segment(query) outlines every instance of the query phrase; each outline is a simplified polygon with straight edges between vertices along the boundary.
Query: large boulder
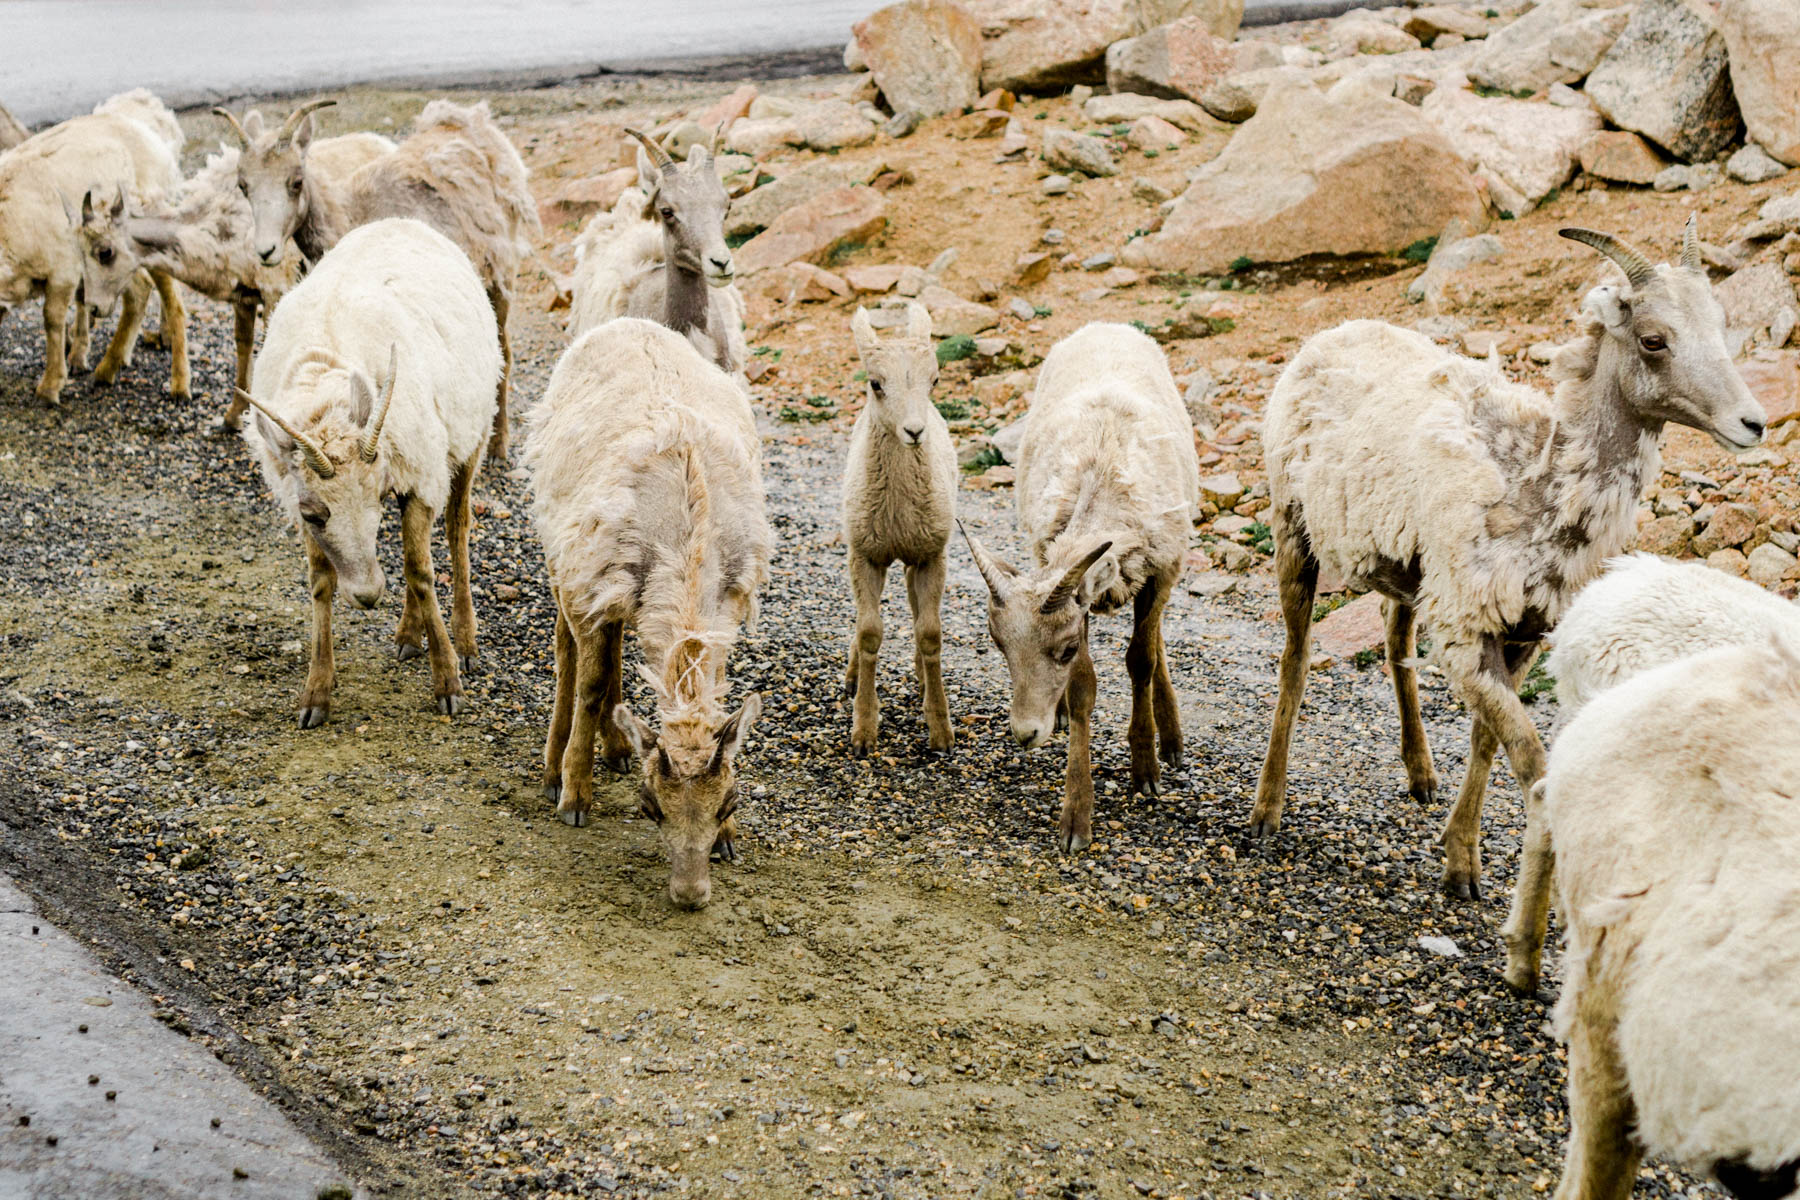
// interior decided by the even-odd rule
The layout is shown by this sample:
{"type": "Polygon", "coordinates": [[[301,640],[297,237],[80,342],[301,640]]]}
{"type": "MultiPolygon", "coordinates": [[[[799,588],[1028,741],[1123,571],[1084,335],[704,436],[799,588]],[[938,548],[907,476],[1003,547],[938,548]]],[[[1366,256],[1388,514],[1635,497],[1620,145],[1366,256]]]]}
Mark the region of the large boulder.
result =
{"type": "Polygon", "coordinates": [[[1146,116],[1153,116],[1166,121],[1191,134],[1230,133],[1230,128],[1209,115],[1195,103],[1184,100],[1168,100],[1128,93],[1093,96],[1083,105],[1083,115],[1090,121],[1100,125],[1128,124],[1146,116]]]}
{"type": "Polygon", "coordinates": [[[1706,0],[1640,0],[1624,30],[1589,76],[1584,91],[1612,125],[1642,134],[1685,162],[1709,160],[1735,140],[1741,123],[1732,88],[1726,44],[1706,0]]]}
{"type": "Polygon", "coordinates": [[[1649,186],[1670,164],[1653,146],[1638,134],[1622,131],[1600,131],[1589,136],[1580,148],[1580,160],[1583,170],[1601,179],[1643,186],[1649,186]]]}
{"type": "Polygon", "coordinates": [[[805,105],[792,118],[804,144],[812,150],[831,151],[867,144],[875,139],[876,128],[865,115],[849,103],[841,100],[828,100],[805,105]]]}
{"type": "Polygon", "coordinates": [[[1103,58],[1109,45],[1182,18],[1197,17],[1218,37],[1233,38],[1242,19],[1244,0],[967,0],[966,5],[982,26],[983,42],[982,87],[1037,91],[1078,83],[1098,83],[1104,79],[1103,58]]]}
{"type": "Polygon", "coordinates": [[[798,261],[820,262],[843,244],[866,241],[883,231],[887,226],[886,203],[881,193],[868,186],[836,188],[782,212],[766,229],[739,248],[735,256],[738,270],[745,276],[798,261]]]}
{"type": "Polygon", "coordinates": [[[1545,92],[1555,83],[1573,84],[1585,77],[1597,64],[1627,23],[1631,9],[1616,6],[1617,0],[1548,0],[1486,38],[1467,70],[1473,83],[1515,95],[1545,92]]]}
{"type": "Polygon", "coordinates": [[[1800,5],[1793,0],[1728,0],[1719,13],[1719,26],[1728,50],[1732,86],[1750,137],[1773,157],[1789,166],[1800,166],[1800,71],[1795,60],[1800,51],[1800,5]]]}
{"type": "Polygon", "coordinates": [[[1461,88],[1439,87],[1424,98],[1420,110],[1446,137],[1488,187],[1496,207],[1520,217],[1533,210],[1539,201],[1572,178],[1582,144],[1602,126],[1599,116],[1588,108],[1563,108],[1543,103],[1477,95],[1461,88]]]}
{"type": "Polygon", "coordinates": [[[1485,216],[1479,189],[1451,145],[1414,107],[1392,98],[1322,93],[1308,85],[1273,88],[1219,156],[1201,168],[1156,233],[1127,243],[1122,258],[1127,265],[1214,275],[1228,271],[1240,259],[1278,263],[1316,254],[1390,253],[1433,236],[1458,217],[1476,226],[1485,216]]]}
{"type": "Polygon", "coordinates": [[[1208,88],[1235,69],[1232,42],[1215,34],[1202,17],[1192,16],[1155,28],[1140,36],[1115,42],[1105,53],[1106,81],[1112,93],[1136,93],[1158,97],[1198,101],[1208,88]]]}
{"type": "Polygon", "coordinates": [[[869,182],[887,168],[879,159],[858,163],[824,159],[792,170],[733,201],[723,225],[727,238],[751,235],[773,224],[782,213],[825,192],[869,182]]]}
{"type": "Polygon", "coordinates": [[[1312,76],[1306,68],[1284,65],[1234,73],[1218,81],[1201,97],[1200,104],[1208,114],[1222,121],[1236,123],[1247,121],[1255,114],[1264,96],[1277,85],[1312,86],[1312,76]]]}
{"type": "Polygon", "coordinates": [[[879,10],[853,26],[852,35],[860,56],[895,113],[912,111],[924,118],[963,111],[978,100],[982,50],[981,27],[965,8],[948,0],[908,0],[879,10]]]}

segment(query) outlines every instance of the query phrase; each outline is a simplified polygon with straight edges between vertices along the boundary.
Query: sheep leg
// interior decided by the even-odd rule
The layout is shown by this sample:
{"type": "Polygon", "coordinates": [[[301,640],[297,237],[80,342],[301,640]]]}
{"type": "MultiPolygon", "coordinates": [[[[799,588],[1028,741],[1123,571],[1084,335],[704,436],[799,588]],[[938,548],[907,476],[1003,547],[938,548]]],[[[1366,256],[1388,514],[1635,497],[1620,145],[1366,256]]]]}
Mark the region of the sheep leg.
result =
{"type": "Polygon", "coordinates": [[[1286,537],[1277,544],[1276,565],[1287,637],[1280,662],[1278,699],[1249,829],[1253,837],[1267,836],[1279,830],[1284,807],[1291,740],[1310,667],[1310,632],[1319,566],[1314,556],[1286,537]]]}
{"type": "Polygon", "coordinates": [[[187,345],[187,315],[174,278],[163,272],[153,272],[151,277],[159,297],[161,306],[161,336],[171,354],[170,381],[170,393],[173,398],[185,400],[191,398],[191,383],[190,364],[187,345]]]}
{"type": "MultiPolygon", "coordinates": [[[[131,365],[147,308],[151,285],[149,277],[143,271],[134,275],[124,290],[119,320],[106,350],[93,373],[94,382],[104,385],[113,384],[122,370],[131,365]]],[[[85,333],[78,331],[78,337],[84,339],[79,354],[78,365],[85,368],[86,358],[85,333]]]]}
{"type": "Polygon", "coordinates": [[[240,430],[247,405],[239,392],[249,390],[253,356],[257,301],[239,299],[234,301],[234,336],[236,353],[235,388],[229,405],[222,419],[225,429],[240,430]]]}
{"type": "Polygon", "coordinates": [[[569,621],[565,615],[560,591],[552,589],[556,610],[554,644],[556,683],[554,706],[545,744],[542,788],[545,798],[559,802],[562,792],[562,763],[569,740],[573,712],[577,665],[577,652],[569,621]]]}
{"type": "Polygon", "coordinates": [[[36,388],[36,397],[40,402],[53,407],[59,403],[60,393],[67,380],[68,368],[65,356],[69,311],[75,292],[74,286],[51,281],[46,287],[43,305],[43,320],[46,344],[45,367],[36,388]]]}
{"type": "Polygon", "coordinates": [[[451,629],[460,671],[465,674],[471,672],[478,662],[477,623],[472,599],[469,542],[472,486],[479,460],[478,455],[452,470],[450,492],[445,517],[445,532],[451,564],[452,584],[451,629]]]}
{"type": "Polygon", "coordinates": [[[1525,800],[1526,822],[1518,879],[1515,884],[1510,912],[1502,931],[1507,950],[1506,982],[1515,992],[1528,995],[1536,992],[1541,976],[1542,949],[1546,934],[1554,867],[1554,857],[1548,825],[1543,813],[1544,787],[1542,780],[1527,792],[1525,800]]]}
{"type": "Polygon", "coordinates": [[[879,701],[875,679],[876,662],[883,635],[881,600],[887,574],[886,565],[878,566],[854,552],[850,558],[850,580],[857,614],[847,684],[853,698],[852,753],[859,756],[869,754],[875,746],[879,724],[879,701]]]}
{"type": "Polygon", "coordinates": [[[1090,754],[1090,719],[1097,688],[1097,678],[1089,651],[1087,622],[1084,617],[1077,657],[1073,666],[1067,690],[1069,718],[1069,745],[1065,779],[1065,795],[1059,822],[1059,847],[1066,855],[1083,849],[1092,843],[1091,822],[1094,796],[1090,754]]]}
{"type": "Polygon", "coordinates": [[[67,358],[72,372],[79,373],[87,371],[89,364],[93,312],[85,302],[84,289],[77,289],[71,334],[67,350],[67,358]]]}
{"type": "Polygon", "coordinates": [[[1172,580],[1157,574],[1144,582],[1134,599],[1134,625],[1126,656],[1126,664],[1132,687],[1132,703],[1128,734],[1131,762],[1131,792],[1155,796],[1161,793],[1160,766],[1156,752],[1156,724],[1152,697],[1157,651],[1157,633],[1172,580]]]}
{"type": "Polygon", "coordinates": [[[502,463],[509,453],[509,431],[508,404],[513,355],[509,329],[510,295],[509,289],[495,286],[488,289],[488,296],[495,314],[503,363],[502,373],[498,384],[496,399],[497,403],[487,456],[502,463]]]}
{"type": "Polygon", "coordinates": [[[1537,644],[1505,646],[1497,635],[1483,637],[1476,670],[1458,669],[1454,659],[1465,656],[1454,652],[1446,655],[1457,692],[1475,717],[1468,773],[1441,839],[1447,855],[1442,884],[1447,894],[1457,898],[1480,899],[1480,827],[1489,765],[1497,746],[1504,748],[1515,778],[1526,795],[1543,774],[1545,761],[1542,744],[1517,694],[1517,687],[1537,653],[1537,644]],[[1487,745],[1482,745],[1481,733],[1485,730],[1487,745]]]}
{"type": "Polygon", "coordinates": [[[1624,1074],[1613,1047],[1610,1026],[1582,1013],[1577,1019],[1569,1041],[1569,1094],[1570,1132],[1564,1172],[1552,1200],[1629,1200],[1643,1151],[1629,1137],[1636,1117],[1624,1074]]]}
{"type": "MultiPolygon", "coordinates": [[[[1155,669],[1153,679],[1153,698],[1160,757],[1170,767],[1178,768],[1182,765],[1184,744],[1180,723],[1179,706],[1173,686],[1168,665],[1166,645],[1160,613],[1152,631],[1155,637],[1155,669]]],[[[1171,593],[1177,578],[1170,576],[1164,602],[1166,608],[1167,595],[1171,593]]]]}
{"type": "Polygon", "coordinates": [[[1416,653],[1415,611],[1411,605],[1392,598],[1384,598],[1383,608],[1386,625],[1386,651],[1401,721],[1401,751],[1408,778],[1410,796],[1422,802],[1430,802],[1435,796],[1438,782],[1420,712],[1416,671],[1410,664],[1416,653]]]}
{"type": "Polygon", "coordinates": [[[632,747],[614,719],[613,713],[623,701],[623,664],[624,626],[622,621],[612,621],[603,626],[599,660],[604,686],[601,711],[599,715],[599,734],[605,766],[616,774],[623,775],[630,771],[632,747]]]}
{"type": "Polygon", "coordinates": [[[433,687],[437,711],[441,714],[454,716],[463,710],[463,692],[449,633],[438,603],[430,540],[434,511],[416,496],[404,496],[402,500],[402,536],[405,583],[409,602],[423,617],[427,633],[427,649],[433,677],[433,687]]]}
{"type": "Polygon", "coordinates": [[[587,825],[593,800],[593,753],[597,725],[603,717],[602,709],[607,688],[604,666],[604,632],[571,628],[575,658],[575,676],[572,688],[572,726],[561,760],[561,789],[557,807],[558,819],[572,827],[587,825]]]}
{"type": "Polygon", "coordinates": [[[941,657],[942,634],[941,599],[946,567],[941,553],[920,564],[906,567],[907,592],[914,623],[915,669],[922,695],[930,750],[947,752],[952,748],[954,739],[942,676],[941,657]]]}
{"type": "Polygon", "coordinates": [[[331,693],[336,679],[331,619],[331,608],[336,586],[336,571],[320,545],[303,529],[302,540],[308,559],[312,605],[312,632],[308,675],[298,703],[298,720],[301,729],[315,728],[325,723],[330,711],[331,693]]]}

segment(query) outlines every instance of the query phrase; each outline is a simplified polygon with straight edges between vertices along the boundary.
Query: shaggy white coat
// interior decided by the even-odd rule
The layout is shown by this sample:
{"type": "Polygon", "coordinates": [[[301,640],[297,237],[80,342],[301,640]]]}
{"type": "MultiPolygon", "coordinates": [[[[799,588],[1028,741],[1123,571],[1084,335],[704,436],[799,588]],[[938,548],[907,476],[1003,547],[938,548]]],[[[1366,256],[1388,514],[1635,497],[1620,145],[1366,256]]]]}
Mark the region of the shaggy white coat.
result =
{"type": "Polygon", "coordinates": [[[1142,332],[1123,324],[1091,323],[1056,344],[1041,366],[1022,441],[1015,488],[1019,525],[1039,566],[1074,564],[1102,538],[1112,539],[1112,549],[1087,572],[1094,596],[1090,611],[1102,615],[1125,605],[1154,573],[1177,574],[1187,551],[1199,490],[1191,422],[1161,348],[1142,332]],[[1074,524],[1083,536],[1057,540],[1074,524]]]}
{"type": "Polygon", "coordinates": [[[1800,647],[1800,608],[1754,584],[1696,562],[1680,563],[1642,552],[1609,560],[1605,573],[1581,591],[1555,630],[1547,667],[1557,683],[1557,698],[1565,720],[1598,693],[1638,673],[1691,654],[1722,646],[1760,645],[1778,633],[1800,647]]]}
{"type": "Polygon", "coordinates": [[[26,140],[31,135],[4,107],[0,105],[0,152],[10,149],[26,140]]]}
{"type": "Polygon", "coordinates": [[[1612,1034],[1637,1116],[1636,1135],[1650,1152],[1707,1170],[1715,1161],[1741,1158],[1763,1171],[1800,1158],[1800,845],[1800,741],[1794,737],[1794,714],[1800,710],[1800,663],[1789,646],[1767,639],[1756,645],[1719,648],[1643,672],[1594,697],[1564,730],[1550,756],[1544,804],[1556,851],[1555,880],[1569,927],[1563,989],[1554,1017],[1565,1038],[1580,1021],[1612,1034]]]}
{"type": "MultiPolygon", "coordinates": [[[[483,286],[463,252],[440,233],[415,220],[391,218],[354,229],[275,307],[253,370],[251,394],[303,431],[315,426],[339,403],[348,371],[360,371],[378,393],[389,385],[390,348],[397,347],[397,380],[382,437],[387,491],[416,496],[434,511],[443,511],[448,501],[451,469],[473,460],[488,442],[501,363],[496,325],[483,286]]],[[[296,482],[261,436],[261,421],[245,421],[243,437],[260,462],[271,491],[292,520],[299,521],[296,482]]]]}

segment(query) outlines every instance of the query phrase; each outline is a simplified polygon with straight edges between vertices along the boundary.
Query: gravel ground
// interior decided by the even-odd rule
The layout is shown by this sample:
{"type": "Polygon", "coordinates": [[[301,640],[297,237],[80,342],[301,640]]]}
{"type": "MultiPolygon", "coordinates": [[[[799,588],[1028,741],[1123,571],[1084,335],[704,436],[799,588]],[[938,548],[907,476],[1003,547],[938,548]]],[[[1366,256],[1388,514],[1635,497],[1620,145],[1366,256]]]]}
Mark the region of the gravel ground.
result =
{"type": "MultiPolygon", "coordinates": [[[[535,786],[551,683],[550,608],[520,473],[490,465],[474,553],[485,672],[467,681],[471,710],[454,722],[432,715],[426,668],[392,660],[393,598],[373,613],[338,611],[339,681],[330,725],[302,735],[291,715],[304,670],[303,564],[240,443],[212,431],[231,363],[229,317],[196,301],[194,403],[166,398],[167,355],[146,350],[114,389],[76,379],[56,413],[29,404],[42,346],[33,311],[0,324],[0,614],[0,865],[154,994],[168,1023],[201,1039],[304,1120],[373,1191],[402,1196],[496,1195],[1495,1197],[1547,1190],[1561,1162],[1563,1065],[1541,1002],[1504,991],[1499,938],[1521,825],[1517,788],[1497,769],[1485,829],[1486,900],[1443,899],[1435,837],[1447,808],[1407,799],[1390,689],[1379,668],[1316,671],[1295,749],[1289,818],[1266,845],[1242,834],[1271,708],[1279,634],[1266,572],[1219,596],[1177,595],[1166,627],[1190,753],[1162,798],[1126,797],[1124,622],[1097,626],[1096,847],[1070,860],[1053,850],[1063,744],[1026,756],[1007,740],[1005,668],[986,643],[980,580],[959,546],[946,599],[946,678],[961,740],[949,761],[926,758],[899,588],[889,588],[882,754],[852,760],[838,687],[849,619],[835,512],[842,432],[767,423],[766,476],[779,549],[758,635],[744,640],[733,676],[768,702],[745,757],[744,863],[716,868],[711,908],[678,915],[661,900],[662,857],[625,781],[604,789],[608,815],[584,831],[560,826],[535,786]],[[1422,949],[1420,937],[1452,938],[1460,957],[1422,949]]],[[[1430,676],[1424,703],[1441,776],[1459,777],[1468,721],[1430,676]]],[[[518,410],[542,392],[561,334],[536,311],[522,333],[518,410]]],[[[963,516],[991,545],[1016,550],[1006,492],[965,490],[963,516]]],[[[1659,1167],[1640,1181],[1640,1196],[1716,1194],[1659,1167]]]]}

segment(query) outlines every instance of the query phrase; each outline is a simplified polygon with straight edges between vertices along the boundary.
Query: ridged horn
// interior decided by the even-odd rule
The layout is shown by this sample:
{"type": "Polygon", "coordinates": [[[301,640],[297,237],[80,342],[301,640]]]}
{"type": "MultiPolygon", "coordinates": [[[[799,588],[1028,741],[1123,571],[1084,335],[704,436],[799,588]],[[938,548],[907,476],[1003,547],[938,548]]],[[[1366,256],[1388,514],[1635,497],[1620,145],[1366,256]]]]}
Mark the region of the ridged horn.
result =
{"type": "Polygon", "coordinates": [[[222,106],[213,106],[210,112],[226,121],[239,141],[241,150],[249,150],[251,140],[237,116],[222,106]]]}
{"type": "Polygon", "coordinates": [[[1692,271],[1704,274],[1704,265],[1702,261],[1697,226],[1697,213],[1691,215],[1684,229],[1681,256],[1681,267],[1692,271]]]}
{"type": "Polygon", "coordinates": [[[238,387],[236,395],[255,409],[275,425],[299,447],[306,465],[322,479],[331,479],[335,474],[335,469],[330,461],[313,441],[290,424],[281,416],[263,404],[247,391],[238,387]]]}
{"type": "Polygon", "coordinates": [[[1654,266],[1638,251],[1611,235],[1581,228],[1563,228],[1558,231],[1562,237],[1589,245],[1618,265],[1625,273],[1629,283],[1635,288],[1649,282],[1654,276],[1654,266]]]}
{"type": "Polygon", "coordinates": [[[306,102],[290,114],[282,126],[275,140],[278,144],[288,141],[298,129],[302,120],[315,111],[338,104],[335,99],[320,99],[306,102]]]}
{"type": "Polygon", "coordinates": [[[975,564],[991,593],[998,599],[1003,599],[1007,581],[1013,573],[1004,563],[993,557],[979,541],[970,535],[959,519],[957,525],[963,535],[975,564]]]}
{"type": "Polygon", "coordinates": [[[397,382],[397,344],[391,345],[387,386],[381,393],[373,416],[359,444],[359,453],[364,462],[373,463],[378,455],[381,432],[389,411],[397,382]]]}
{"type": "Polygon", "coordinates": [[[644,133],[636,129],[628,127],[623,131],[642,144],[654,165],[665,171],[674,170],[677,165],[675,161],[660,144],[644,133]]]}
{"type": "Polygon", "coordinates": [[[1112,542],[1109,540],[1098,545],[1070,567],[1042,604],[1040,611],[1048,613],[1071,601],[1077,592],[1088,570],[1111,548],[1112,542]]]}

